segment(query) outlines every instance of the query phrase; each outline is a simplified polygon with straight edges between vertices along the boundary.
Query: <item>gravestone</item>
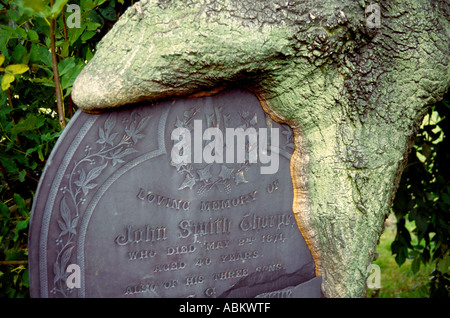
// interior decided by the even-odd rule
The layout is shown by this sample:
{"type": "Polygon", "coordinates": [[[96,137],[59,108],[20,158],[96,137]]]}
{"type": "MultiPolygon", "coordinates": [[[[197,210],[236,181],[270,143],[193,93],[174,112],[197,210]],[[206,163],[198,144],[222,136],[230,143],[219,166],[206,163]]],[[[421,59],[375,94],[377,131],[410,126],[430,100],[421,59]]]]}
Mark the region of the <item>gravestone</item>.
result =
{"type": "Polygon", "coordinates": [[[290,160],[294,150],[293,133],[289,126],[275,122],[264,111],[255,95],[245,89],[224,90],[213,96],[166,101],[153,105],[141,104],[99,114],[77,112],[61,136],[48,161],[36,195],[31,218],[29,247],[31,297],[321,297],[321,277],[316,277],[314,260],[297,225],[292,209],[294,196],[290,167],[290,160]]]}

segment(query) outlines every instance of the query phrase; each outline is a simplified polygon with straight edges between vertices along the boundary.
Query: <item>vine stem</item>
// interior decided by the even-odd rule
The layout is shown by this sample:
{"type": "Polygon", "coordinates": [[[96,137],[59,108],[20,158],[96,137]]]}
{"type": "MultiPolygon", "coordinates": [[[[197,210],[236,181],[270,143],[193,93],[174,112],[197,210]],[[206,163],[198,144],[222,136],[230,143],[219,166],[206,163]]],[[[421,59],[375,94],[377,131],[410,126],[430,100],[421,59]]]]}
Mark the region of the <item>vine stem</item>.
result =
{"type": "MultiPolygon", "coordinates": [[[[50,30],[51,50],[51,54],[53,71],[55,86],[55,90],[57,102],[57,111],[59,119],[59,123],[62,129],[64,129],[66,125],[65,120],[64,111],[62,101],[61,91],[57,63],[55,39],[55,35],[56,19],[52,18],[50,21],[50,30]]],[[[52,8],[55,0],[51,0],[51,6],[52,8]]]]}
{"type": "MultiPolygon", "coordinates": [[[[12,99],[12,95],[10,90],[9,88],[6,90],[7,94],[7,98],[8,104],[10,108],[10,109],[14,109],[14,107],[12,99]]],[[[21,143],[18,135],[17,134],[15,141],[20,147],[21,145],[21,143]]],[[[11,117],[13,125],[15,125],[15,122],[13,117],[11,117]]]]}
{"type": "Polygon", "coordinates": [[[26,260],[17,260],[15,261],[0,261],[0,265],[27,265],[28,263],[28,261],[26,260]]]}
{"type": "MultiPolygon", "coordinates": [[[[77,195],[81,192],[79,192],[78,188],[74,194],[74,192],[72,186],[72,177],[77,168],[79,167],[81,163],[86,162],[90,162],[91,158],[97,157],[101,157],[105,154],[114,150],[124,145],[129,145],[129,143],[121,139],[120,143],[113,147],[105,150],[106,146],[102,146],[100,150],[97,153],[91,154],[90,153],[80,160],[81,161],[76,162],[73,168],[69,177],[69,188],[68,192],[69,192],[74,203],[77,209],[76,214],[77,217],[78,215],[78,210],[79,202],[77,202],[77,195]]],[[[104,158],[106,159],[110,159],[105,156],[104,158]]]]}

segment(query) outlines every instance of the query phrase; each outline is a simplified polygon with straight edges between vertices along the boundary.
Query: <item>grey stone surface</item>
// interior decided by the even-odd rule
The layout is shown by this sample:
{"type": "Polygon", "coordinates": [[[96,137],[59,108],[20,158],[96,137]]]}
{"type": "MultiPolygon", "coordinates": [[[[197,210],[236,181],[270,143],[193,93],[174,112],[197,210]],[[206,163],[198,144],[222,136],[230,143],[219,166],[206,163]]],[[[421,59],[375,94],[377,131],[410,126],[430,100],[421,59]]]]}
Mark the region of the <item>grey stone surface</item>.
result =
{"type": "MultiPolygon", "coordinates": [[[[294,150],[292,131],[288,126],[276,123],[264,112],[257,98],[249,90],[226,90],[214,96],[161,102],[155,105],[138,105],[96,115],[78,112],[63,133],[48,162],[37,192],[31,219],[29,248],[31,297],[274,297],[320,297],[320,277],[316,277],[314,260],[299,230],[292,209],[294,193],[290,171],[290,157],[294,150]],[[185,127],[190,131],[195,148],[195,128],[201,122],[203,131],[214,126],[226,134],[226,128],[253,128],[260,134],[263,128],[279,129],[279,149],[271,134],[269,150],[279,157],[279,165],[274,174],[261,174],[261,167],[270,165],[259,156],[257,162],[250,162],[250,152],[254,145],[247,143],[245,163],[237,162],[238,148],[232,161],[216,162],[174,163],[170,152],[179,140],[172,140],[171,135],[175,128],[185,127]],[[67,279],[72,272],[66,272],[71,263],[80,267],[79,288],[68,288],[67,279]]],[[[224,159],[231,146],[224,144],[224,159]]],[[[206,149],[208,142],[203,142],[202,149],[206,149]]]]}

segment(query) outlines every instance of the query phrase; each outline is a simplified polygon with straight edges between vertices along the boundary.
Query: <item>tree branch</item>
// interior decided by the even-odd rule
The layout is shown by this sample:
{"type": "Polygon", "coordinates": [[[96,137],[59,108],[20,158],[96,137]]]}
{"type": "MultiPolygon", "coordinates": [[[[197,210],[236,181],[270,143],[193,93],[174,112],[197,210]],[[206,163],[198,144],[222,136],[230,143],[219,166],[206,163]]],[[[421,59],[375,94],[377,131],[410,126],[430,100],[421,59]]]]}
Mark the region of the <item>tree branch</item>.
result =
{"type": "Polygon", "coordinates": [[[28,263],[28,261],[26,260],[19,260],[17,261],[0,261],[0,265],[27,265],[28,263]]]}
{"type": "MultiPolygon", "coordinates": [[[[55,86],[55,90],[57,102],[57,109],[59,120],[60,125],[63,130],[66,126],[64,112],[62,101],[61,91],[60,86],[59,75],[57,66],[55,38],[55,33],[56,19],[52,18],[50,21],[50,30],[51,50],[51,54],[53,70],[55,86]]],[[[50,5],[53,6],[53,0],[52,0],[50,5]]]]}

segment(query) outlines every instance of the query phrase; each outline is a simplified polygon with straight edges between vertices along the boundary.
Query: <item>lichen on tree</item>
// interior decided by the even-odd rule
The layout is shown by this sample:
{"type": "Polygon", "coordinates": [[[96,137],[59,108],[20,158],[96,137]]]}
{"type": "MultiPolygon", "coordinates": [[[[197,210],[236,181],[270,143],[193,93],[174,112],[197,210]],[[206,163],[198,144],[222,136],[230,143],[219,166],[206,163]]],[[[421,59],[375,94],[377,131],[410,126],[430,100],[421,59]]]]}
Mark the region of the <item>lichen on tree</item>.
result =
{"type": "Polygon", "coordinates": [[[128,9],[100,43],[93,58],[80,74],[73,86],[72,95],[74,102],[85,111],[94,112],[144,100],[155,101],[192,95],[226,86],[242,86],[252,90],[259,98],[264,108],[273,118],[287,123],[294,129],[296,149],[292,163],[295,194],[293,209],[299,226],[316,260],[317,273],[323,276],[323,291],[326,297],[358,297],[364,295],[369,265],[375,257],[377,243],[416,132],[428,106],[440,100],[449,87],[450,25],[448,2],[423,0],[387,2],[379,2],[381,24],[376,28],[368,27],[366,9],[372,3],[364,0],[291,1],[221,0],[161,1],[143,0],[128,9]]]}

